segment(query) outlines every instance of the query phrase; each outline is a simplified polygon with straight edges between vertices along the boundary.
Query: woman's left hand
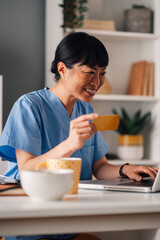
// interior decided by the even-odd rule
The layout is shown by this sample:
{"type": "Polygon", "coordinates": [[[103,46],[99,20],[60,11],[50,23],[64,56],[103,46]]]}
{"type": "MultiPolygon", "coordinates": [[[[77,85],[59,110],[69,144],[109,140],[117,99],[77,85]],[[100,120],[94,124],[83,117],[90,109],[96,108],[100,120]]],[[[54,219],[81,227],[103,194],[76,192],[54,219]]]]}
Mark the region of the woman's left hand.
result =
{"type": "Polygon", "coordinates": [[[137,181],[141,181],[143,179],[142,175],[145,174],[149,175],[150,176],[154,179],[155,179],[158,172],[159,167],[152,167],[154,168],[147,166],[139,166],[129,165],[125,165],[123,168],[123,172],[128,178],[133,179],[137,181]]]}

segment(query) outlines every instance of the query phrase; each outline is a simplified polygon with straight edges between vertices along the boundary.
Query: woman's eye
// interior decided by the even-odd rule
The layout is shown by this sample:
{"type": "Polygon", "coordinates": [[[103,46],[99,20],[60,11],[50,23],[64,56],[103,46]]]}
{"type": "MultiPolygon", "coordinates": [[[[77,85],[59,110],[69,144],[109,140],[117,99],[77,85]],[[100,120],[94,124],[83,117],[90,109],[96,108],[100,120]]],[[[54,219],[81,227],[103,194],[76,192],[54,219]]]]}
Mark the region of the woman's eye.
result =
{"type": "Polygon", "coordinates": [[[94,72],[90,71],[92,72],[86,72],[92,75],[94,75],[94,72]]]}
{"type": "Polygon", "coordinates": [[[101,75],[103,76],[107,73],[105,72],[101,73],[101,75]]]}

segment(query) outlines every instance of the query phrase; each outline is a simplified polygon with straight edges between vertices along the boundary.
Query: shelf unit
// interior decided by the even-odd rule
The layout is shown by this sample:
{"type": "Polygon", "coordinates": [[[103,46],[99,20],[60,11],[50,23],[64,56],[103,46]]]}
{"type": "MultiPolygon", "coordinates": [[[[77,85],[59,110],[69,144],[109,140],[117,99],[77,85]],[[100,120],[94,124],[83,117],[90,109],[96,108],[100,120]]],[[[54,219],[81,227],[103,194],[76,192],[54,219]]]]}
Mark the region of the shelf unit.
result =
{"type": "Polygon", "coordinates": [[[159,101],[160,99],[160,98],[152,96],[136,96],[128,95],[112,94],[107,94],[109,95],[101,94],[97,94],[94,96],[94,100],[98,100],[115,101],[122,101],[139,102],[152,102],[154,103],[159,101]]]}
{"type": "MultiPolygon", "coordinates": [[[[159,165],[160,159],[160,77],[160,30],[159,26],[160,20],[160,0],[141,0],[141,4],[146,6],[154,11],[154,33],[148,33],[124,32],[123,27],[123,11],[128,8],[130,8],[136,2],[133,0],[88,0],[88,7],[87,18],[101,20],[115,20],[116,31],[105,31],[93,30],[77,29],[74,31],[83,31],[98,37],[104,44],[108,50],[110,59],[108,68],[107,69],[107,78],[111,84],[112,90],[111,95],[95,95],[92,105],[97,113],[102,114],[111,114],[113,107],[119,111],[122,106],[132,115],[136,110],[141,109],[143,113],[150,111],[152,116],[151,124],[146,127],[143,132],[144,136],[144,158],[141,163],[145,164],[154,165],[159,165]],[[130,96],[126,95],[126,91],[129,77],[130,69],[133,62],[140,61],[143,60],[154,61],[155,65],[154,80],[154,96],[130,96]]],[[[56,48],[58,42],[63,36],[62,29],[59,27],[62,22],[62,12],[58,6],[59,0],[51,1],[53,0],[46,0],[46,79],[47,86],[53,85],[52,80],[52,76],[47,73],[52,59],[50,52],[56,48]]],[[[101,132],[109,146],[111,153],[116,153],[117,149],[117,133],[112,131],[101,132]]],[[[119,164],[119,160],[112,161],[112,163],[119,164]]],[[[136,161],[135,159],[134,163],[138,165],[141,161],[136,161]]]]}
{"type": "MultiPolygon", "coordinates": [[[[141,109],[144,113],[151,110],[152,118],[150,126],[146,126],[143,132],[144,136],[144,159],[140,161],[136,160],[131,163],[135,164],[160,165],[160,152],[159,148],[160,138],[160,116],[159,112],[160,102],[160,73],[159,69],[160,61],[160,32],[159,28],[160,18],[160,2],[157,0],[150,1],[146,0],[140,2],[154,11],[154,33],[147,33],[125,32],[123,30],[123,11],[126,9],[131,7],[134,2],[133,0],[124,1],[126,0],[117,1],[119,0],[103,0],[99,2],[100,7],[96,12],[94,7],[98,8],[94,0],[93,1],[89,0],[89,9],[88,17],[91,19],[114,20],[116,25],[117,31],[81,30],[75,30],[78,31],[85,31],[99,38],[105,45],[109,53],[110,61],[107,72],[107,77],[112,88],[111,94],[107,95],[95,95],[92,105],[97,113],[102,114],[111,114],[113,107],[119,111],[122,106],[132,115],[136,110],[141,109]],[[154,81],[155,87],[154,92],[154,96],[136,96],[126,95],[126,91],[128,83],[130,68],[133,62],[141,61],[143,60],[154,61],[155,65],[155,72],[154,81]]],[[[109,146],[111,153],[117,153],[117,133],[113,132],[102,132],[104,137],[109,146]]],[[[127,161],[119,160],[111,160],[110,162],[114,164],[120,164],[127,161]]]]}
{"type": "Polygon", "coordinates": [[[123,41],[127,39],[127,41],[140,41],[151,41],[157,39],[158,39],[158,35],[150,33],[139,33],[133,32],[115,31],[109,31],[97,30],[79,29],[75,29],[75,32],[79,32],[79,31],[83,32],[87,32],[88,34],[95,35],[103,37],[107,37],[108,40],[115,40],[115,37],[118,41],[122,40],[123,41]]]}

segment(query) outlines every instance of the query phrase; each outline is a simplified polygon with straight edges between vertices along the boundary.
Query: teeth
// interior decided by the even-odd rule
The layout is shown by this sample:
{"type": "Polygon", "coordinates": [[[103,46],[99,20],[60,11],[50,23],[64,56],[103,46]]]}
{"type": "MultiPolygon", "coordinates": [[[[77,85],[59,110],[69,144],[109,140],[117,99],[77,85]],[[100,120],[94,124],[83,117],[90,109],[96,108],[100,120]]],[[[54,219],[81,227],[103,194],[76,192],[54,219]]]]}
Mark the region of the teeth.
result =
{"type": "Polygon", "coordinates": [[[94,94],[96,93],[96,90],[94,90],[86,89],[86,91],[91,93],[94,94]]]}

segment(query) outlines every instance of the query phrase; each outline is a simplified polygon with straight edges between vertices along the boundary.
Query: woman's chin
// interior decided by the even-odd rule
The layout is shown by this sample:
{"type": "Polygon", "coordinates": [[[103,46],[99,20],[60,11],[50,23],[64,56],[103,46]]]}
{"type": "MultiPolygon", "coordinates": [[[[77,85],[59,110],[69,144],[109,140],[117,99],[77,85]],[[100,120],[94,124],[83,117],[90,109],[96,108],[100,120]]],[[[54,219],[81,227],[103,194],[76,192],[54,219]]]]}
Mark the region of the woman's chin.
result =
{"type": "Polygon", "coordinates": [[[93,99],[94,95],[92,96],[84,96],[80,97],[80,100],[86,102],[91,102],[93,99]]]}

